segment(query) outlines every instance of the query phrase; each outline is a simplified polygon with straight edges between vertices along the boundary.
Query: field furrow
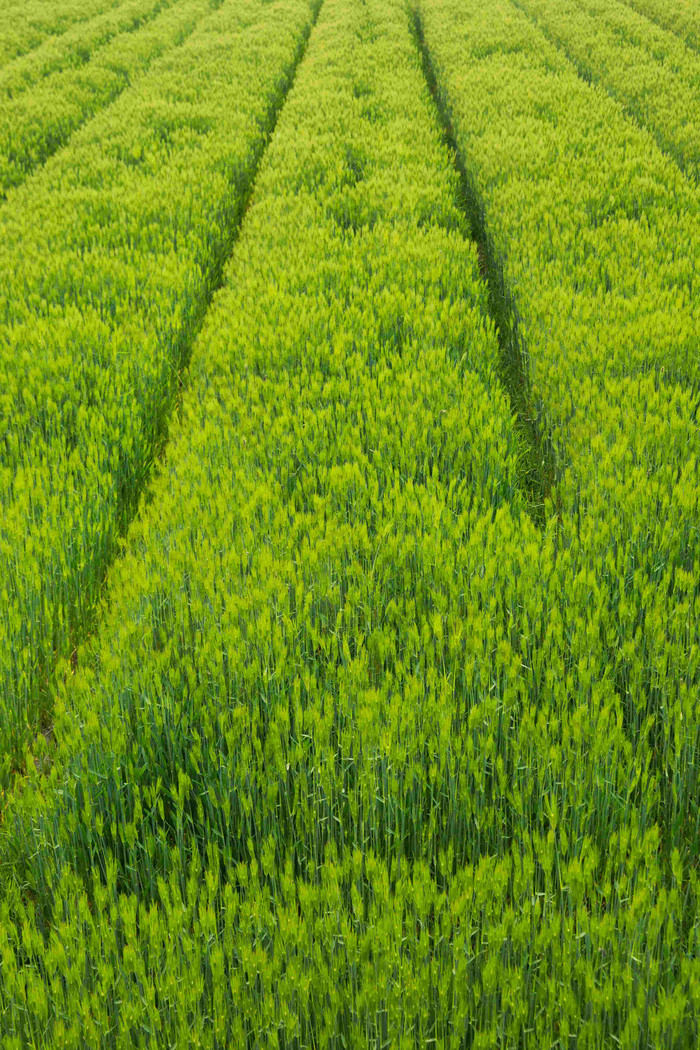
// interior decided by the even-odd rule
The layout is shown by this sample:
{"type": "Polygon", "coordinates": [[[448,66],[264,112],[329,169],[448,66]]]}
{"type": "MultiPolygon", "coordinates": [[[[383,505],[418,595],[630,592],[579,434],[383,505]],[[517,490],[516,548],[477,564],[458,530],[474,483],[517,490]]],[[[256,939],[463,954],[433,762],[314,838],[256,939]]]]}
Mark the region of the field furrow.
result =
{"type": "Polygon", "coordinates": [[[625,0],[627,5],[653,21],[663,28],[674,33],[689,47],[700,50],[700,12],[694,0],[625,0]]]}
{"type": "Polygon", "coordinates": [[[77,128],[114,101],[147,70],[151,63],[170,49],[181,45],[202,18],[211,12],[211,0],[136,0],[129,7],[129,18],[124,22],[125,28],[103,47],[96,50],[85,64],[46,76],[38,84],[22,93],[0,101],[0,201],[13,188],[19,185],[36,169],[68,141],[77,128]]]}
{"type": "Polygon", "coordinates": [[[549,40],[562,49],[584,78],[603,87],[631,116],[652,133],[661,149],[667,152],[696,183],[700,178],[700,55],[690,50],[672,34],[661,29],[618,0],[517,0],[517,6],[533,19],[549,40]]]}
{"type": "Polygon", "coordinates": [[[56,657],[70,654],[90,622],[106,566],[137,503],[164,431],[191,343],[230,248],[259,161],[307,35],[315,5],[304,0],[236,1],[208,16],[184,45],[164,56],[138,84],[85,129],[33,179],[15,191],[0,213],[0,304],[0,577],[2,593],[0,620],[0,743],[2,777],[5,782],[50,699],[56,657]]]}
{"type": "Polygon", "coordinates": [[[10,0],[3,8],[3,21],[0,27],[0,69],[43,45],[48,39],[60,37],[76,24],[85,23],[107,11],[117,8],[125,0],[58,0],[50,5],[38,0],[10,0]]]}

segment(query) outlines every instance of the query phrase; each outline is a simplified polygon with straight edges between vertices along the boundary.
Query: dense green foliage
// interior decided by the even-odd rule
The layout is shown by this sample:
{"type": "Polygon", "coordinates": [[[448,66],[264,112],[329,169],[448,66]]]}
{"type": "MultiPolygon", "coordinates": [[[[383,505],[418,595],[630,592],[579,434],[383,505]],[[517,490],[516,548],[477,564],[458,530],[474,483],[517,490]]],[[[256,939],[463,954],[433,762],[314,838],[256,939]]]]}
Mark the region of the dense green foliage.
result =
{"type": "MultiPolygon", "coordinates": [[[[211,0],[134,0],[111,15],[108,26],[104,27],[103,36],[110,42],[92,52],[89,43],[73,39],[66,41],[68,49],[63,56],[85,55],[85,61],[60,69],[41,78],[38,84],[19,92],[14,83],[2,83],[16,79],[0,75],[0,92],[4,87],[8,97],[0,103],[0,198],[22,181],[70,138],[73,131],[98,111],[108,105],[148,67],[155,58],[184,41],[201,18],[211,11],[211,0]]],[[[45,67],[34,65],[32,74],[45,67]]],[[[75,39],[78,33],[65,34],[75,39]]],[[[13,66],[8,73],[18,73],[13,66]]]]}
{"type": "Polygon", "coordinates": [[[137,84],[84,129],[33,178],[15,190],[0,212],[0,696],[0,780],[5,782],[53,695],[55,657],[70,655],[90,621],[105,569],[150,468],[191,342],[218,277],[269,133],[310,25],[313,5],[305,0],[231,0],[205,18],[185,43],[161,58],[137,84]]]}
{"type": "Polygon", "coordinates": [[[13,99],[51,75],[69,69],[77,69],[89,63],[94,53],[114,39],[119,33],[132,31],[167,5],[162,0],[158,3],[141,0],[122,0],[118,6],[114,5],[104,12],[70,27],[64,32],[51,35],[39,46],[8,64],[0,72],[0,96],[3,101],[13,99]]]}
{"type": "Polygon", "coordinates": [[[557,24],[564,3],[521,0],[326,0],[287,94],[315,9],[299,0],[230,0],[56,156],[0,209],[10,263],[30,229],[36,260],[4,277],[3,421],[1,572],[5,768],[24,766],[0,814],[0,1026],[9,1050],[31,1047],[207,1047],[690,1048],[700,1043],[700,719],[699,335],[700,202],[695,184],[598,83],[608,73],[592,61],[585,79],[520,8],[557,24]],[[53,738],[9,744],[23,722],[50,714],[53,738]],[[105,581],[101,580],[153,468],[156,474],[105,581]],[[160,445],[180,369],[184,386],[166,447],[160,445]],[[78,168],[94,173],[52,219],[78,168]],[[170,118],[164,151],[146,131],[164,112],[170,118]]]}
{"type": "Polygon", "coordinates": [[[118,7],[125,0],[57,0],[49,4],[39,0],[8,0],[3,5],[3,19],[0,25],[0,68],[17,58],[39,47],[47,41],[60,36],[76,23],[86,22],[118,7]]]}
{"type": "Polygon", "coordinates": [[[520,638],[511,635],[510,583],[492,554],[498,539],[533,572],[538,547],[516,491],[517,444],[512,417],[495,375],[498,349],[475,251],[456,205],[456,175],[441,141],[404,7],[329,1],[277,131],[222,290],[199,337],[183,416],[155,490],[110,581],[111,608],[79,674],[70,679],[47,800],[39,797],[34,826],[16,832],[16,864],[50,943],[37,934],[20,968],[11,938],[31,921],[11,892],[5,914],[3,1008],[15,1034],[46,1025],[56,1041],[102,1031],[105,1044],[140,1043],[153,1025],[163,1043],[242,1046],[329,1040],[360,1046],[372,1031],[419,1040],[465,1025],[471,994],[449,975],[469,930],[434,954],[433,904],[445,910],[448,883],[455,898],[443,919],[458,930],[475,885],[490,900],[490,861],[478,866],[478,854],[513,836],[489,798],[506,791],[507,768],[492,768],[482,746],[510,733],[502,692],[516,705],[520,638]],[[61,987],[79,957],[88,963],[77,986],[61,987]],[[68,944],[56,925],[62,916],[79,935],[68,944]],[[404,927],[408,940],[398,972],[393,972],[404,927]],[[194,939],[194,952],[179,950],[180,936],[194,939]],[[376,922],[391,923],[378,943],[376,922]]]}
{"type": "MultiPolygon", "coordinates": [[[[623,119],[607,95],[584,84],[561,56],[510,2],[421,0],[423,30],[462,159],[472,182],[472,208],[488,242],[488,254],[502,269],[506,285],[512,289],[534,397],[551,430],[560,463],[558,557],[570,560],[572,575],[562,592],[574,596],[574,580],[585,580],[584,597],[571,605],[574,629],[589,637],[588,675],[611,691],[630,752],[629,782],[643,820],[659,827],[663,857],[679,856],[689,893],[682,910],[684,931],[695,927],[697,902],[692,891],[700,852],[698,789],[700,662],[700,556],[698,452],[698,300],[692,285],[700,263],[700,206],[695,189],[644,133],[623,119]],[[650,778],[641,788],[641,770],[650,778]]],[[[582,693],[574,672],[568,687],[572,700],[582,693]]]]}
{"type": "Polygon", "coordinates": [[[670,154],[696,182],[700,175],[700,55],[690,50],[672,34],[659,28],[618,0],[517,0],[517,6],[533,17],[549,39],[563,48],[583,76],[601,84],[636,119],[651,131],[661,148],[670,154]]]}
{"type": "Polygon", "coordinates": [[[678,35],[688,45],[700,51],[700,10],[694,0],[624,0],[628,5],[654,21],[662,27],[678,35]]]}

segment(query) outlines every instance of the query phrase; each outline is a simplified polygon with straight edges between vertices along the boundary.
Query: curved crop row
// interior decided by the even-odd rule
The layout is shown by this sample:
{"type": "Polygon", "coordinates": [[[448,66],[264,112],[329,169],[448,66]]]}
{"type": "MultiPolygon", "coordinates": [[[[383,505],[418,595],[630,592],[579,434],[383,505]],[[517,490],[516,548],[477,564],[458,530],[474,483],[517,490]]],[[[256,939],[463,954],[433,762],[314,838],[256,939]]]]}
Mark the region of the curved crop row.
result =
{"type": "Polygon", "coordinates": [[[625,0],[626,4],[655,22],[663,28],[674,33],[689,46],[700,51],[700,12],[693,0],[625,0]]]}
{"type": "Polygon", "coordinates": [[[88,22],[106,11],[116,9],[125,0],[59,0],[48,5],[38,0],[10,0],[3,7],[4,20],[0,29],[0,69],[44,44],[50,38],[60,36],[76,23],[88,22]]]}
{"type": "MultiPolygon", "coordinates": [[[[698,1036],[697,876],[680,834],[673,849],[659,823],[658,726],[632,720],[608,665],[626,614],[609,600],[613,561],[587,562],[590,523],[582,509],[580,546],[576,519],[534,528],[517,487],[518,432],[497,377],[499,350],[477,255],[457,206],[457,177],[440,137],[402,2],[328,0],[277,128],[221,290],[196,345],[183,413],[157,483],[109,580],[109,610],[73,674],[65,664],[55,751],[33,756],[49,773],[30,778],[6,815],[3,858],[15,860],[2,911],[0,1005],[14,1038],[30,1037],[40,1022],[49,1042],[90,1035],[96,1046],[153,1038],[165,1046],[184,1037],[203,1046],[550,1046],[576,1038],[578,1046],[670,1046],[698,1036]]],[[[434,10],[452,46],[464,40],[465,26],[444,0],[434,10]]],[[[504,29],[488,2],[483,7],[491,34],[504,29]]],[[[524,238],[523,275],[537,259],[524,238]]],[[[475,70],[462,61],[458,77],[469,83],[475,70]]]]}
{"type": "Polygon", "coordinates": [[[235,0],[207,18],[185,44],[161,59],[148,75],[81,133],[38,176],[17,190],[0,212],[0,707],[0,767],[5,781],[49,700],[55,657],[71,653],[90,620],[104,571],[148,473],[192,338],[226,257],[254,173],[309,28],[314,5],[306,0],[235,0]]]}
{"type": "Polygon", "coordinates": [[[561,47],[585,78],[600,84],[637,120],[651,131],[661,148],[670,154],[686,173],[698,183],[700,179],[700,55],[688,50],[675,36],[659,28],[618,0],[516,0],[516,5],[533,18],[551,42],[561,47]]]}
{"type": "Polygon", "coordinates": [[[40,165],[69,140],[77,128],[112,102],[149,67],[152,62],[173,47],[180,45],[194,29],[198,21],[211,11],[211,0],[137,0],[129,9],[130,18],[123,23],[124,28],[111,41],[91,55],[85,65],[62,70],[46,77],[33,87],[0,103],[0,199],[21,183],[40,165]]]}

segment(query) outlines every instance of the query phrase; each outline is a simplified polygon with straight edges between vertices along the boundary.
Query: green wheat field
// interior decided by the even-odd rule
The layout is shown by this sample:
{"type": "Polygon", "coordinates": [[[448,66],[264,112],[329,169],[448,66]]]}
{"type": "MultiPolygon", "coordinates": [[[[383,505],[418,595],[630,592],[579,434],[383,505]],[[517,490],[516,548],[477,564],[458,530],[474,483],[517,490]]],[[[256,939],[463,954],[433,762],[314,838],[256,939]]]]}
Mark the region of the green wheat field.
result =
{"type": "Polygon", "coordinates": [[[0,7],[0,1047],[4,1050],[268,1050],[696,1050],[700,1045],[700,6],[696,0],[2,0],[0,7]]]}

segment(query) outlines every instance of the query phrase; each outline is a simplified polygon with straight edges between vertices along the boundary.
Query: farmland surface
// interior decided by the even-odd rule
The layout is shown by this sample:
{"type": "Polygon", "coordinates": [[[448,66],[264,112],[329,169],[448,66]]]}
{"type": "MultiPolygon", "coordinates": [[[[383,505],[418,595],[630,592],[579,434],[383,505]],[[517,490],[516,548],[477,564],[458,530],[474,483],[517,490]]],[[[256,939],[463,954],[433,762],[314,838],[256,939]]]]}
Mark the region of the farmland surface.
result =
{"type": "Polygon", "coordinates": [[[5,1047],[409,1048],[696,1048],[700,1038],[700,22],[689,0],[50,0],[10,1],[0,23],[0,1044],[5,1047]]]}

